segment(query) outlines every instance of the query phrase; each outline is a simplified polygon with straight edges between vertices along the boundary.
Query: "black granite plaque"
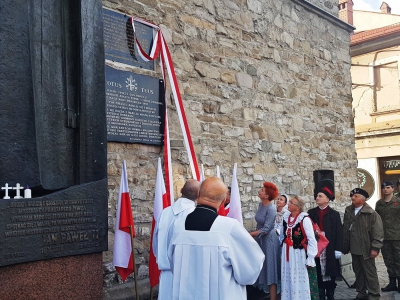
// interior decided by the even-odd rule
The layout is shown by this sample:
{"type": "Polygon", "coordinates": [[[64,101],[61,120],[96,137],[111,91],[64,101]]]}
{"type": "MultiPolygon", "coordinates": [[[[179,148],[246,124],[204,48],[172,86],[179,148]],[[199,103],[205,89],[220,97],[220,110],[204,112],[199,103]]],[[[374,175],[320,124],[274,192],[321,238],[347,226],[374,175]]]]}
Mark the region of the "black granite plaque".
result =
{"type": "Polygon", "coordinates": [[[107,210],[107,203],[101,200],[103,195],[107,194],[107,178],[100,181],[74,187],[42,197],[27,199],[0,199],[0,232],[1,236],[0,251],[0,266],[58,257],[106,251],[107,247],[107,215],[103,213],[107,210]]]}
{"type": "Polygon", "coordinates": [[[106,96],[107,118],[107,137],[108,141],[162,145],[163,143],[165,106],[164,81],[153,77],[141,75],[126,71],[117,70],[106,65],[106,96]]]}
{"type": "MultiPolygon", "coordinates": [[[[129,20],[129,16],[104,8],[103,9],[104,32],[105,58],[109,60],[151,70],[155,69],[154,61],[145,62],[137,52],[134,33],[131,23],[129,20]]],[[[153,41],[153,28],[138,22],[135,22],[135,32],[142,48],[148,53],[150,52],[153,41]]]]}

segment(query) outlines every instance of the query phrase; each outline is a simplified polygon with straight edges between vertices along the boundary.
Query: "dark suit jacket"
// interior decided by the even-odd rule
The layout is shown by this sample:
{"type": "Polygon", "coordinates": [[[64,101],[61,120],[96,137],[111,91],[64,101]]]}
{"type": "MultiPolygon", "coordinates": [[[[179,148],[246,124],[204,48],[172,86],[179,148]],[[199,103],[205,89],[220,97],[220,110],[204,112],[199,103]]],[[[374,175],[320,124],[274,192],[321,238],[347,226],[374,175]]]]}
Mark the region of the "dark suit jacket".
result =
{"type": "MultiPolygon", "coordinates": [[[[329,207],[328,206],[328,210],[324,216],[323,221],[325,235],[329,241],[328,246],[326,250],[326,266],[326,275],[330,276],[339,277],[341,274],[341,270],[339,260],[335,258],[335,251],[342,251],[343,237],[343,228],[339,212],[329,207]]],[[[308,211],[309,216],[315,223],[319,224],[319,217],[318,212],[321,208],[317,207],[308,211]]]]}

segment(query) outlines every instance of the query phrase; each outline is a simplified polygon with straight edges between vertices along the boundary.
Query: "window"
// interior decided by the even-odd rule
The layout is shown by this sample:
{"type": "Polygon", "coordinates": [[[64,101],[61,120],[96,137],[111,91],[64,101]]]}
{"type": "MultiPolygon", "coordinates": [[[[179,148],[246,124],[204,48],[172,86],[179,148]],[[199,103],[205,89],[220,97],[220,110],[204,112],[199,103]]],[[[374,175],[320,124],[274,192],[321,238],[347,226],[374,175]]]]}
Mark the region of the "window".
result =
{"type": "Polygon", "coordinates": [[[398,57],[392,57],[390,58],[384,59],[376,61],[370,64],[370,80],[373,87],[374,112],[382,112],[387,111],[396,110],[400,108],[400,89],[399,84],[400,76],[399,61],[400,61],[398,57]]]}

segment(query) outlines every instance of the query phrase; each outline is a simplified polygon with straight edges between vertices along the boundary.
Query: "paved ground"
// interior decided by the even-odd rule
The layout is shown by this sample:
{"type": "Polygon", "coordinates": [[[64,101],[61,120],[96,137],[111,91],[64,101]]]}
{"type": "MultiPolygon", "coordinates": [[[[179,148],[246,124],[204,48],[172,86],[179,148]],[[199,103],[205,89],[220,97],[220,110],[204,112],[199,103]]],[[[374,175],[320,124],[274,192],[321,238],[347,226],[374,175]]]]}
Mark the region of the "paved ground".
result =
{"type": "MultiPolygon", "coordinates": [[[[335,300],[352,300],[356,297],[357,293],[356,293],[355,289],[348,288],[345,282],[342,280],[337,282],[337,287],[335,293],[335,300]]],[[[376,263],[377,265],[379,281],[382,288],[388,284],[388,280],[386,268],[380,256],[376,263]]],[[[258,300],[269,299],[269,297],[263,293],[257,290],[250,286],[247,287],[248,296],[248,300],[258,300]]],[[[382,292],[381,300],[400,300],[400,292],[385,292],[387,293],[382,292]]],[[[347,283],[350,285],[354,283],[355,278],[347,279],[347,283]]]]}

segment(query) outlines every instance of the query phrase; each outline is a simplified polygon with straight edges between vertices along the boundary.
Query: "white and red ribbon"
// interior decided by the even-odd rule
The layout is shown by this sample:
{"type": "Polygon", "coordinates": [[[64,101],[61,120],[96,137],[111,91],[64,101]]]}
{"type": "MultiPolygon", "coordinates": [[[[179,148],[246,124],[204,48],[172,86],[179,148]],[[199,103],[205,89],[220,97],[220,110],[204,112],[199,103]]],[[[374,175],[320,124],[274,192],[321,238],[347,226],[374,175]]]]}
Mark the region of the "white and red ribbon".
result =
{"type": "MultiPolygon", "coordinates": [[[[160,27],[152,23],[135,17],[131,17],[131,21],[134,32],[135,30],[134,22],[139,22],[157,30],[152,47],[149,54],[146,53],[141,46],[137,38],[135,40],[139,54],[144,61],[150,61],[155,59],[160,55],[160,60],[161,68],[164,80],[164,84],[166,84],[166,75],[164,70],[166,69],[168,74],[169,79],[181,127],[185,145],[187,151],[193,178],[199,181],[200,177],[200,174],[194,149],[186,116],[173,64],[169,50],[161,31],[160,27]]],[[[167,161],[168,169],[165,170],[168,178],[169,184],[172,186],[172,172],[170,171],[171,165],[171,160],[167,161]]],[[[172,188],[172,187],[168,187],[169,194],[172,188]]],[[[169,149],[164,149],[164,151],[169,151],[169,149]]],[[[170,193],[171,200],[173,200],[170,193]]],[[[166,111],[166,117],[167,115],[167,109],[166,111]]],[[[168,155],[164,155],[165,158],[168,155]]]]}

